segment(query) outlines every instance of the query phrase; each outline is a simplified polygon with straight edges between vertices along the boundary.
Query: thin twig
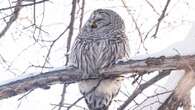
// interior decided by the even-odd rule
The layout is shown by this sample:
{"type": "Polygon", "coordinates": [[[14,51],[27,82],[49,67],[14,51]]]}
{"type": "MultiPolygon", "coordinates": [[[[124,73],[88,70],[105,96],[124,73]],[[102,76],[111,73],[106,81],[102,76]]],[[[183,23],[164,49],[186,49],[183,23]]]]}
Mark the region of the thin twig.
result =
{"type": "Polygon", "coordinates": [[[170,74],[170,70],[166,71],[168,70],[164,71],[163,70],[164,74],[159,74],[145,83],[140,85],[132,94],[118,109],[116,110],[124,110],[128,105],[129,103],[130,105],[131,101],[133,101],[136,96],[142,92],[142,91],[150,86],[161,79],[170,74]]]}
{"type": "Polygon", "coordinates": [[[22,99],[31,93],[34,89],[32,89],[19,98],[18,97],[18,101],[22,99]]]}
{"type": "Polygon", "coordinates": [[[0,33],[0,37],[1,39],[4,34],[5,36],[5,34],[11,26],[16,20],[18,17],[19,13],[22,8],[22,7],[27,6],[35,5],[34,6],[36,5],[34,4],[39,4],[44,2],[49,0],[45,0],[32,3],[26,4],[23,5],[22,2],[22,0],[17,0],[16,5],[15,6],[11,6],[6,8],[1,8],[0,11],[2,11],[14,8],[14,10],[12,14],[9,16],[11,16],[8,22],[6,22],[6,25],[0,33]]]}
{"type": "Polygon", "coordinates": [[[136,20],[128,8],[128,7],[125,2],[126,1],[122,0],[121,1],[123,5],[127,11],[129,15],[130,15],[133,22],[137,31],[140,38],[140,42],[141,42],[140,46],[139,47],[141,46],[142,43],[143,48],[147,51],[147,48],[145,47],[143,37],[140,29],[138,25],[136,20]]]}
{"type": "Polygon", "coordinates": [[[140,30],[135,18],[134,17],[131,13],[129,9],[128,8],[128,7],[125,2],[124,0],[121,0],[129,15],[130,15],[133,22],[135,26],[136,30],[137,30],[140,37],[141,43],[143,43],[143,39],[142,35],[141,30],[140,30]]]}
{"type": "Polygon", "coordinates": [[[76,104],[82,99],[92,92],[96,90],[96,89],[100,84],[103,79],[100,79],[96,85],[88,92],[84,95],[78,99],[68,107],[67,106],[67,110],[68,110],[74,106],[76,104]]]}
{"type": "MultiPolygon", "coordinates": [[[[65,65],[67,65],[69,61],[69,54],[68,53],[70,49],[72,34],[73,36],[73,30],[75,17],[76,7],[76,0],[73,0],[72,3],[71,17],[69,26],[68,25],[67,30],[69,28],[69,33],[67,43],[66,60],[67,58],[65,65]]],[[[65,96],[65,92],[66,93],[64,90],[66,89],[66,84],[64,84],[63,91],[62,92],[62,96],[60,101],[58,110],[62,110],[60,109],[62,108],[65,96]]]]}
{"type": "MultiPolygon", "coordinates": [[[[88,109],[84,107],[79,105],[75,105],[73,106],[79,108],[83,110],[87,110],[88,109]]],[[[72,104],[67,103],[63,103],[65,104],[61,107],[66,108],[72,104]]],[[[60,105],[54,104],[50,104],[54,106],[52,109],[53,110],[58,106],[60,105]]]]}
{"type": "MultiPolygon", "coordinates": [[[[159,97],[161,95],[168,94],[174,91],[172,90],[168,90],[170,91],[160,92],[162,93],[157,93],[153,95],[149,96],[146,96],[148,97],[141,102],[142,103],[137,104],[137,106],[132,110],[137,110],[137,109],[139,106],[140,105],[144,104],[146,101],[150,99],[155,97],[159,97]]],[[[160,100],[154,100],[154,101],[141,107],[140,110],[141,110],[156,103],[161,103],[160,100]]],[[[171,108],[171,110],[172,110],[172,109],[171,108]]]]}
{"type": "Polygon", "coordinates": [[[83,20],[84,13],[85,5],[85,0],[82,0],[82,5],[80,9],[81,9],[80,19],[79,30],[80,31],[81,31],[83,20]]]}
{"type": "Polygon", "coordinates": [[[156,25],[153,25],[148,31],[145,36],[144,38],[144,42],[148,37],[150,33],[151,33],[154,28],[155,30],[156,25]]]}
{"type": "Polygon", "coordinates": [[[33,18],[34,23],[32,24],[36,24],[36,0],[33,0],[34,4],[33,5],[33,17],[34,19],[33,18]]]}
{"type": "Polygon", "coordinates": [[[160,15],[155,8],[152,3],[147,0],[145,0],[146,2],[152,9],[157,15],[160,15]]]}
{"type": "Polygon", "coordinates": [[[76,11],[76,1],[78,0],[72,0],[72,6],[71,15],[69,27],[69,32],[67,42],[67,54],[69,52],[70,48],[71,41],[74,29],[75,13],[76,11]]]}
{"type": "Polygon", "coordinates": [[[62,107],[64,102],[65,96],[67,85],[68,84],[64,84],[63,87],[62,94],[61,95],[61,99],[58,105],[59,106],[58,110],[61,110],[62,107]]]}
{"type": "Polygon", "coordinates": [[[46,55],[45,61],[44,61],[43,66],[44,68],[47,62],[52,49],[56,42],[62,37],[64,33],[68,30],[69,26],[56,38],[53,42],[52,42],[50,46],[46,55]]]}
{"type": "Polygon", "coordinates": [[[158,17],[158,21],[156,25],[156,29],[154,34],[151,36],[154,38],[158,37],[157,36],[158,31],[161,23],[162,21],[165,17],[166,12],[171,0],[167,0],[166,4],[159,18],[158,17]]]}
{"type": "MultiPolygon", "coordinates": [[[[43,1],[39,1],[34,3],[22,4],[17,5],[4,8],[1,8],[0,11],[4,11],[10,9],[17,7],[22,7],[31,6],[35,4],[40,4],[44,2],[49,1],[50,0],[41,0],[43,1]]],[[[21,2],[23,1],[21,0],[17,0],[21,2]]]]}
{"type": "MultiPolygon", "coordinates": [[[[0,33],[0,38],[2,38],[2,37],[7,31],[13,23],[18,17],[20,10],[21,10],[21,6],[20,6],[22,2],[21,0],[17,0],[16,5],[14,8],[14,11],[11,16],[8,22],[6,22],[6,25],[0,33]]],[[[0,10],[1,12],[1,8],[0,10]]]]}

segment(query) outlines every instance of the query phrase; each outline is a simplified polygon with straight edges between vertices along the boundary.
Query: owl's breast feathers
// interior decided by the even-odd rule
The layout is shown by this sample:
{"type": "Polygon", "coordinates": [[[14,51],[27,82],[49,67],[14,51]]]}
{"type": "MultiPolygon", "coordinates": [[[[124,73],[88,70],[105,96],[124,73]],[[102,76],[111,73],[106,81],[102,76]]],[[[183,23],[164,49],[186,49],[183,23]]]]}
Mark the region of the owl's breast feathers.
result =
{"type": "Polygon", "coordinates": [[[117,33],[113,34],[110,34],[113,36],[102,37],[98,36],[84,37],[77,37],[71,54],[70,57],[71,61],[70,63],[75,66],[82,70],[85,74],[84,73],[84,77],[89,75],[90,77],[90,74],[98,73],[97,71],[102,68],[107,67],[113,64],[119,59],[121,59],[128,56],[128,53],[126,48],[128,43],[126,37],[122,34],[117,33]]]}
{"type": "MultiPolygon", "coordinates": [[[[69,59],[70,59],[69,65],[72,65],[76,67],[81,70],[83,74],[83,78],[86,78],[100,74],[98,71],[103,68],[107,67],[117,62],[118,60],[128,56],[128,40],[125,34],[124,29],[125,28],[124,23],[120,16],[115,12],[111,10],[107,9],[99,9],[95,10],[77,37],[73,45],[69,59]],[[96,20],[95,24],[89,25],[92,20],[96,20]]],[[[108,110],[108,108],[111,103],[113,98],[117,95],[120,88],[121,77],[114,77],[116,78],[102,79],[88,79],[80,82],[79,87],[81,92],[84,96],[89,109],[90,110],[108,110]]]]}

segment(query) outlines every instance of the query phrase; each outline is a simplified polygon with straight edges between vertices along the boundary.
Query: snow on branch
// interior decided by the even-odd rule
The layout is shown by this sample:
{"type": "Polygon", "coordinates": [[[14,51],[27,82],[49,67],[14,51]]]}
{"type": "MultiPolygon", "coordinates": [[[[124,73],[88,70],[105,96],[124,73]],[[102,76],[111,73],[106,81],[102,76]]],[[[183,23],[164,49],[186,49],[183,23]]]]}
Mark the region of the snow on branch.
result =
{"type": "MultiPolygon", "coordinates": [[[[184,69],[188,69],[189,66],[194,69],[195,67],[195,55],[189,55],[185,56],[178,56],[166,57],[162,56],[157,58],[149,58],[141,60],[129,60],[124,62],[120,62],[110,67],[100,70],[99,73],[103,75],[91,77],[86,79],[82,79],[82,72],[77,69],[73,67],[66,67],[59,69],[52,70],[47,72],[34,75],[17,78],[14,80],[10,81],[6,83],[2,83],[0,86],[0,99],[4,99],[10,97],[15,96],[19,94],[27,92],[37,88],[41,88],[48,89],[50,84],[51,85],[58,83],[64,83],[68,84],[77,82],[83,80],[92,79],[90,78],[96,79],[102,77],[106,77],[115,76],[121,74],[130,73],[134,73],[141,74],[156,71],[169,70],[184,69]]],[[[163,73],[162,71],[161,74],[163,73]]]]}

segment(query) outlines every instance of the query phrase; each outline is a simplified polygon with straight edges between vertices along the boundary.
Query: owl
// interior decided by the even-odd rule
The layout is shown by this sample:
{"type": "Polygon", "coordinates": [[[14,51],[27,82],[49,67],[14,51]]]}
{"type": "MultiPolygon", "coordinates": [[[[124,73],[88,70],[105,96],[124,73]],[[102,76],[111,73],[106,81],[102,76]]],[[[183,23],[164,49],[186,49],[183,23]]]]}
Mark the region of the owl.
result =
{"type": "MultiPolygon", "coordinates": [[[[128,57],[128,53],[129,48],[128,43],[128,39],[125,34],[125,29],[124,22],[120,16],[115,12],[111,10],[107,9],[98,9],[93,11],[90,17],[82,28],[79,34],[76,38],[71,51],[69,59],[70,60],[69,64],[79,69],[83,74],[83,78],[87,78],[92,76],[96,76],[100,75],[99,70],[106,68],[113,65],[119,60],[128,57]]],[[[102,80],[98,79],[90,79],[79,82],[79,87],[80,91],[83,95],[88,106],[89,110],[108,110],[109,106],[111,103],[113,98],[118,94],[121,84],[121,77],[114,77],[102,80]]]]}

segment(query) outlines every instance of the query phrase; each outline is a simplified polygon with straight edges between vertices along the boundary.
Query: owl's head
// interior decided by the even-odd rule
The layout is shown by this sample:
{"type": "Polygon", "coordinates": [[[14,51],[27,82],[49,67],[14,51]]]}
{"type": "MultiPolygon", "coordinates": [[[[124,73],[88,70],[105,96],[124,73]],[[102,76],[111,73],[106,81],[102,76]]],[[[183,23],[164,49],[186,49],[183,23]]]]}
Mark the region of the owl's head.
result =
{"type": "Polygon", "coordinates": [[[122,30],[123,32],[124,28],[124,22],[120,16],[115,12],[111,10],[107,9],[98,9],[93,12],[88,20],[85,25],[84,28],[88,28],[86,29],[91,31],[91,32],[95,31],[97,32],[99,30],[106,31],[113,30],[111,31],[116,30],[122,30]]]}

